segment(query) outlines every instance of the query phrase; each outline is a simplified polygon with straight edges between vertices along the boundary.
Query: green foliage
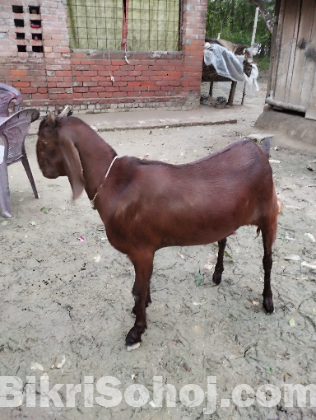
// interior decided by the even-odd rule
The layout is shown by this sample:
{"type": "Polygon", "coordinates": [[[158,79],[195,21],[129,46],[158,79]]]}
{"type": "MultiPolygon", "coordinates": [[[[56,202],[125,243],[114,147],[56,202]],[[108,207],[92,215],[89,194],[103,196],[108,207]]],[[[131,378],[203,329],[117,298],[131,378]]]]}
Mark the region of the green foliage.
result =
{"type": "Polygon", "coordinates": [[[271,56],[267,55],[263,57],[255,57],[255,62],[257,63],[259,70],[259,71],[268,70],[270,66],[270,57],[271,56]]]}
{"type": "MultiPolygon", "coordinates": [[[[255,11],[256,7],[246,0],[208,0],[207,22],[206,29],[206,38],[217,38],[218,33],[220,33],[220,38],[228,40],[235,43],[244,44],[250,46],[251,42],[254,21],[255,11]]],[[[255,42],[261,44],[265,49],[269,49],[270,34],[261,15],[259,13],[255,42]]],[[[274,15],[274,0],[266,0],[265,3],[272,16],[274,15]]]]}

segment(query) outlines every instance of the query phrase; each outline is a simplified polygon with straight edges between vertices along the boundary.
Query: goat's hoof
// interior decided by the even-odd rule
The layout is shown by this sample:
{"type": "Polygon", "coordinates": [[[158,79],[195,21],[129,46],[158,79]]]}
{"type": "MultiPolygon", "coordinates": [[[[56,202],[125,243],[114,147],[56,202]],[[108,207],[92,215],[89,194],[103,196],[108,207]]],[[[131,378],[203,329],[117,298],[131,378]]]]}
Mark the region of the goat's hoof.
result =
{"type": "Polygon", "coordinates": [[[217,285],[219,285],[221,282],[222,275],[219,273],[214,272],[213,277],[213,282],[217,285]]]}
{"type": "Polygon", "coordinates": [[[275,312],[274,309],[273,301],[272,297],[267,297],[263,299],[263,305],[267,313],[271,314],[275,312]]]}
{"type": "MultiPolygon", "coordinates": [[[[127,347],[132,347],[138,344],[140,345],[141,339],[141,333],[138,331],[133,327],[129,332],[126,337],[126,343],[127,347]]],[[[136,346],[135,348],[137,348],[136,346]]]]}
{"type": "Polygon", "coordinates": [[[127,346],[127,351],[131,351],[135,350],[140,347],[141,342],[140,344],[140,342],[138,343],[133,344],[135,345],[127,346]]]}

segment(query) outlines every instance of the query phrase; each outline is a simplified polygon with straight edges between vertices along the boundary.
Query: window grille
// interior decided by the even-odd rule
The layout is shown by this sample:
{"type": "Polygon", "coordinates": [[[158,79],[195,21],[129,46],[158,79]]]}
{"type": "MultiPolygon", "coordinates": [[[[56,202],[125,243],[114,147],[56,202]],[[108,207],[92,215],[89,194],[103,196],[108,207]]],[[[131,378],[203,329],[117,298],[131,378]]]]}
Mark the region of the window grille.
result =
{"type": "Polygon", "coordinates": [[[150,51],[154,50],[165,51],[178,51],[179,34],[180,0],[129,0],[128,15],[128,31],[127,44],[129,50],[144,51],[150,51]]]}
{"type": "Polygon", "coordinates": [[[122,0],[67,0],[67,6],[69,37],[70,48],[106,50],[121,50],[122,23],[122,14],[123,4],[122,0]]]}
{"type": "Polygon", "coordinates": [[[124,49],[126,39],[126,46],[129,51],[179,51],[179,28],[181,0],[67,0],[67,6],[70,48],[106,50],[117,50],[124,49]]]}

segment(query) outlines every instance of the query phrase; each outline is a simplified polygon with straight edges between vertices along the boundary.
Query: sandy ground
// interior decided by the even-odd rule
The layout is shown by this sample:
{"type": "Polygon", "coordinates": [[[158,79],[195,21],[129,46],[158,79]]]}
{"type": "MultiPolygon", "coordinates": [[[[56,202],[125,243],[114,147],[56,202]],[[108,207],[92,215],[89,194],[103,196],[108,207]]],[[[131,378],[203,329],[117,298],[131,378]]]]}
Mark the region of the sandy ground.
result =
{"type": "MultiPolygon", "coordinates": [[[[131,311],[133,303],[131,292],[135,272],[129,260],[110,246],[97,213],[91,209],[85,194],[74,205],[70,199],[71,193],[67,178],[52,180],[44,179],[38,168],[35,153],[36,135],[27,139],[27,149],[32,169],[41,198],[35,200],[21,165],[13,165],[9,168],[11,194],[14,216],[11,220],[0,219],[1,273],[0,290],[2,298],[0,328],[0,376],[18,376],[25,386],[28,377],[35,377],[36,407],[27,407],[25,399],[20,407],[0,408],[0,419],[38,420],[179,419],[268,420],[312,419],[316,418],[316,408],[311,408],[309,398],[304,408],[286,407],[283,384],[316,384],[316,291],[316,270],[301,263],[316,264],[316,231],[315,172],[307,169],[307,165],[315,165],[315,153],[281,147],[274,137],[271,156],[277,193],[285,205],[283,214],[279,218],[278,234],[274,249],[272,280],[276,313],[270,316],[262,309],[263,274],[261,237],[257,238],[254,226],[241,228],[236,236],[229,238],[222,284],[217,287],[210,280],[217,250],[214,245],[165,249],[156,253],[151,287],[153,304],[148,308],[148,329],[144,335],[141,347],[133,352],[126,352],[124,338],[134,321],[131,311]],[[94,397],[100,396],[95,384],[101,377],[112,376],[120,381],[116,387],[123,395],[122,402],[111,408],[101,406],[95,401],[87,408],[83,391],[84,377],[93,377],[94,397]],[[246,383],[256,392],[262,385],[271,384],[280,388],[282,399],[271,408],[263,406],[250,391],[250,406],[241,408],[232,401],[234,387],[246,383]],[[217,377],[217,410],[211,415],[202,413],[207,404],[206,398],[195,407],[189,407],[182,386],[195,383],[207,392],[207,377],[217,377]],[[153,376],[161,376],[164,382],[176,387],[176,407],[155,407],[153,403],[153,376]],[[50,399],[49,407],[40,407],[41,387],[39,378],[49,376],[49,390],[56,384],[64,384],[58,391],[64,406],[56,407],[50,399]],[[149,400],[141,407],[130,407],[123,393],[131,384],[143,384],[149,392],[149,400]],[[66,384],[82,384],[82,392],[77,394],[74,407],[66,407],[66,384]],[[59,354],[65,356],[65,362],[61,369],[51,368],[59,354]]],[[[215,112],[228,113],[238,119],[238,124],[145,130],[124,130],[100,133],[103,138],[116,149],[118,153],[163,160],[173,163],[184,163],[200,158],[256,131],[253,125],[263,106],[265,94],[264,88],[257,96],[247,98],[246,105],[215,112]]]]}

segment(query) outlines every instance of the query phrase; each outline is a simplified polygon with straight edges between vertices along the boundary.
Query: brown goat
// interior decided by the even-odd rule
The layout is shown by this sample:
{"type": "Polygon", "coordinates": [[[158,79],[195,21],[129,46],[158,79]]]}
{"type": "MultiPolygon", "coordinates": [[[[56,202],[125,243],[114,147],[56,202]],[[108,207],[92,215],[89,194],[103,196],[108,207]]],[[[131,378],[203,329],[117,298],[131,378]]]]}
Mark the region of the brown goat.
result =
{"type": "Polygon", "coordinates": [[[136,316],[135,324],[126,337],[126,345],[134,348],[138,347],[146,327],[146,308],[150,302],[150,279],[152,274],[154,253],[162,247],[209,244],[218,241],[219,249],[213,280],[217,284],[221,283],[224,250],[227,237],[243,225],[255,225],[262,232],[264,252],[263,262],[264,276],[263,305],[269,314],[274,311],[270,279],[272,264],[272,246],[276,237],[279,204],[274,187],[271,168],[268,160],[270,141],[266,139],[262,149],[250,140],[239,141],[218,152],[192,163],[176,165],[124,156],[118,158],[116,152],[93,130],[79,118],[50,115],[41,122],[38,133],[37,152],[38,162],[43,175],[49,179],[67,175],[73,191],[73,199],[77,198],[84,189],[98,211],[105,226],[108,239],[112,246],[129,257],[135,267],[135,281],[132,292],[135,300],[133,312],[136,316]]]}

